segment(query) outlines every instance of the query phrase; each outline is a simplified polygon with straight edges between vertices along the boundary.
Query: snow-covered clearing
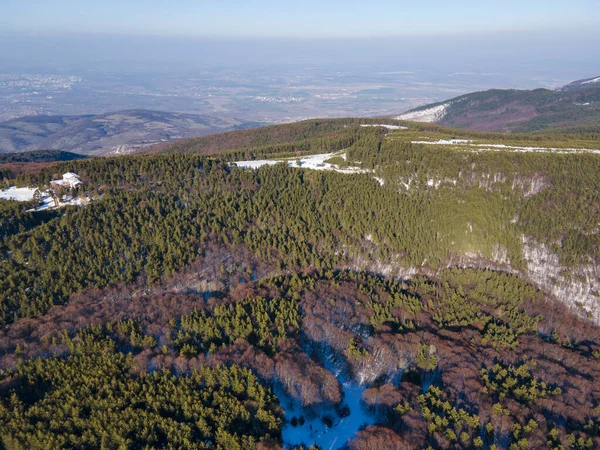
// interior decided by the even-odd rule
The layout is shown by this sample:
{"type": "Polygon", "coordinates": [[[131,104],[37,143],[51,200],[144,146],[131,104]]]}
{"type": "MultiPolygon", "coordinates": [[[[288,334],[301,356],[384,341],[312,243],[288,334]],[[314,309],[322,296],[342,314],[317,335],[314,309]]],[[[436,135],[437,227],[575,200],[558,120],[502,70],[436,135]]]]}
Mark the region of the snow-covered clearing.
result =
{"type": "MultiPolygon", "coordinates": [[[[334,411],[326,411],[323,415],[309,420],[297,401],[287,399],[281,402],[284,408],[286,421],[282,433],[284,448],[292,448],[298,445],[304,444],[308,446],[317,444],[322,450],[338,450],[363,427],[377,423],[375,415],[368,412],[362,402],[362,395],[367,387],[352,381],[342,384],[344,395],[343,400],[340,406],[349,414],[342,418],[334,411]],[[304,423],[293,426],[290,422],[293,417],[297,418],[304,417],[304,423]],[[327,426],[323,420],[326,415],[331,421],[331,427],[327,426]]],[[[284,398],[280,394],[280,399],[284,398]]]]}
{"type": "Polygon", "coordinates": [[[519,146],[500,144],[476,143],[471,140],[454,139],[446,140],[441,139],[436,141],[412,141],[413,144],[436,145],[452,145],[472,148],[476,151],[501,151],[506,150],[515,152],[532,153],[538,152],[545,153],[572,154],[573,153],[587,153],[600,154],[600,149],[566,148],[539,147],[519,146]]]}
{"type": "Polygon", "coordinates": [[[379,124],[362,124],[359,126],[364,127],[383,127],[392,130],[406,130],[409,128],[407,127],[397,125],[379,124]]]}
{"type": "Polygon", "coordinates": [[[334,153],[320,154],[297,158],[286,158],[271,160],[238,161],[233,163],[238,167],[243,168],[250,168],[255,169],[267,165],[273,165],[283,162],[294,168],[300,168],[318,170],[330,170],[345,174],[368,173],[370,171],[356,167],[339,167],[338,165],[324,162],[336,156],[345,159],[347,154],[338,152],[334,153]]]}
{"type": "Polygon", "coordinates": [[[444,104],[423,110],[408,112],[395,117],[395,119],[400,120],[405,120],[431,123],[436,122],[440,120],[445,116],[449,103],[444,103],[444,104]]]}
{"type": "Polygon", "coordinates": [[[31,201],[37,188],[33,188],[25,187],[18,188],[13,186],[5,190],[0,190],[0,199],[9,200],[14,200],[22,202],[31,201]]]}
{"type": "Polygon", "coordinates": [[[322,360],[324,367],[335,375],[341,385],[343,392],[343,399],[338,409],[328,408],[319,412],[317,416],[307,414],[298,400],[292,399],[284,393],[276,392],[285,413],[285,422],[282,431],[283,444],[285,449],[290,449],[297,445],[306,444],[304,446],[317,445],[324,450],[336,450],[344,447],[348,440],[352,439],[360,429],[379,422],[378,416],[367,409],[362,400],[363,393],[369,386],[351,379],[341,363],[331,354],[326,354],[322,360]],[[291,421],[295,416],[299,421],[297,425],[293,426],[291,421]],[[343,418],[337,411],[344,411],[343,418]],[[304,421],[302,425],[300,421],[301,417],[304,421]]]}
{"type": "MultiPolygon", "coordinates": [[[[23,187],[19,188],[15,187],[10,187],[4,191],[0,191],[0,199],[11,200],[22,202],[32,201],[34,198],[34,193],[39,189],[28,187],[23,187]]],[[[37,211],[49,209],[55,206],[55,203],[51,195],[47,192],[40,192],[40,202],[39,206],[28,211],[37,211]]]]}
{"type": "Polygon", "coordinates": [[[447,140],[441,139],[437,141],[412,141],[413,144],[439,145],[456,145],[469,144],[473,142],[474,141],[469,140],[459,139],[451,139],[447,140]]]}

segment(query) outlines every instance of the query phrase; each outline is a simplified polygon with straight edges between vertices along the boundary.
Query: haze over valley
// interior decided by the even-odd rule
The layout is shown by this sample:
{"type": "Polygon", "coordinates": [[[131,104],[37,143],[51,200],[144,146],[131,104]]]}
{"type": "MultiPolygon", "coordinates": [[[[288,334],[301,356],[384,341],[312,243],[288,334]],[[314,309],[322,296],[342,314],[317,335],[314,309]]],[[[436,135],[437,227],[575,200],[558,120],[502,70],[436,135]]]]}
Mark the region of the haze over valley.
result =
{"type": "Polygon", "coordinates": [[[521,35],[492,37],[480,35],[439,39],[419,37],[365,40],[344,40],[304,41],[289,39],[277,43],[267,40],[152,39],[145,41],[138,37],[84,36],[14,37],[0,34],[2,65],[0,69],[0,152],[46,149],[72,150],[82,153],[103,153],[130,151],[155,143],[235,129],[321,117],[376,117],[397,115],[413,108],[469,93],[493,88],[554,89],[580,78],[583,72],[594,77],[594,55],[600,56],[587,35],[547,36],[539,32],[532,41],[545,48],[555,47],[557,52],[565,52],[567,48],[578,47],[577,53],[568,55],[573,63],[565,65],[563,60],[541,59],[534,44],[520,45],[521,35]],[[127,122],[136,122],[136,116],[153,110],[155,119],[162,113],[192,114],[190,123],[175,121],[167,115],[142,127],[120,127],[123,121],[100,123],[82,122],[84,135],[48,137],[54,126],[46,127],[44,118],[24,119],[26,124],[37,123],[47,130],[32,129],[34,137],[13,133],[23,129],[22,117],[52,116],[47,122],[74,122],[73,116],[99,116],[94,122],[103,121],[106,114],[133,115],[127,122]],[[503,54],[489,54],[489,48],[503,48],[503,54]],[[453,45],[459,48],[450,58],[447,49],[453,45]],[[48,53],[40,52],[40,46],[49,48],[48,53]],[[9,50],[16,47],[21,51],[17,54],[9,50]]]}

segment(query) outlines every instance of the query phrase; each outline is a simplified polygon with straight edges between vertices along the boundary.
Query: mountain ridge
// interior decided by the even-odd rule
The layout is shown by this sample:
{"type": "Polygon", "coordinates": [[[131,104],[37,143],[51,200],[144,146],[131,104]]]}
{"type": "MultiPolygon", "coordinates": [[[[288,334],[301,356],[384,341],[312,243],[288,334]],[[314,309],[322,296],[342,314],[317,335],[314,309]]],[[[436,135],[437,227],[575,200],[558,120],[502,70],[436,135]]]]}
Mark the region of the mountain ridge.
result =
{"type": "Polygon", "coordinates": [[[556,90],[542,89],[527,90],[511,89],[493,89],[465,94],[454,98],[414,108],[394,118],[398,119],[434,123],[447,126],[478,131],[527,132],[556,128],[563,128],[586,125],[596,124],[600,118],[600,77],[575,81],[556,90]]]}
{"type": "Polygon", "coordinates": [[[585,79],[577,80],[566,85],[561,88],[562,91],[568,91],[581,89],[585,89],[593,87],[597,87],[600,86],[600,76],[596,77],[588,78],[585,79]]]}

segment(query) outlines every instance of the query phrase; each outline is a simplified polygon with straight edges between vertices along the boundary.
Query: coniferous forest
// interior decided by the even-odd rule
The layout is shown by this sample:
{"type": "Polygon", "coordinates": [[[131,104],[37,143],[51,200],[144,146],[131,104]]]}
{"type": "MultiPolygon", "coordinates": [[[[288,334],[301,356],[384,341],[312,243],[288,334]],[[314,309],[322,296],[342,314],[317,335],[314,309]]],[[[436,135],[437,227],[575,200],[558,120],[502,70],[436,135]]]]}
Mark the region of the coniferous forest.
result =
{"type": "Polygon", "coordinates": [[[520,134],[480,133],[390,120],[340,119],[298,123],[232,132],[174,143],[141,155],[50,161],[51,156],[0,164],[0,189],[29,186],[44,192],[67,171],[80,175],[83,184],[56,193],[85,200],[81,205],[36,211],[40,199],[23,202],[0,200],[0,449],[94,448],[103,449],[239,449],[322,448],[358,416],[365,418],[348,438],[332,447],[354,450],[388,449],[600,449],[600,168],[600,136],[594,127],[520,134]],[[291,167],[306,157],[328,154],[316,169],[291,167]],[[254,169],[239,168],[234,162],[270,159],[274,163],[254,169]],[[350,401],[359,392],[357,406],[350,401]]]}

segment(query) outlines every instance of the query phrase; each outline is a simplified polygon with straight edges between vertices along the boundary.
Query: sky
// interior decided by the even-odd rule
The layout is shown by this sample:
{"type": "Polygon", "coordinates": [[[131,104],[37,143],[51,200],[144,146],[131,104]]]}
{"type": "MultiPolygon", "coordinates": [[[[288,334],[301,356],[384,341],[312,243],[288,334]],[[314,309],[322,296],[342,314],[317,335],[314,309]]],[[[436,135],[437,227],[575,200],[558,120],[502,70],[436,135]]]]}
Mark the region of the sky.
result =
{"type": "Polygon", "coordinates": [[[0,0],[0,30],[6,34],[42,34],[75,33],[129,34],[221,38],[370,38],[413,35],[419,36],[455,34],[566,30],[592,30],[600,25],[600,0],[426,0],[365,0],[358,2],[350,0],[123,0],[0,0]]]}
{"type": "Polygon", "coordinates": [[[358,70],[359,66],[392,70],[472,71],[514,73],[521,70],[529,77],[551,73],[562,79],[596,76],[600,69],[600,0],[410,0],[293,0],[0,0],[0,72],[68,70],[98,68],[121,70],[136,68],[187,70],[211,65],[250,68],[254,65],[325,65],[358,70]]]}

